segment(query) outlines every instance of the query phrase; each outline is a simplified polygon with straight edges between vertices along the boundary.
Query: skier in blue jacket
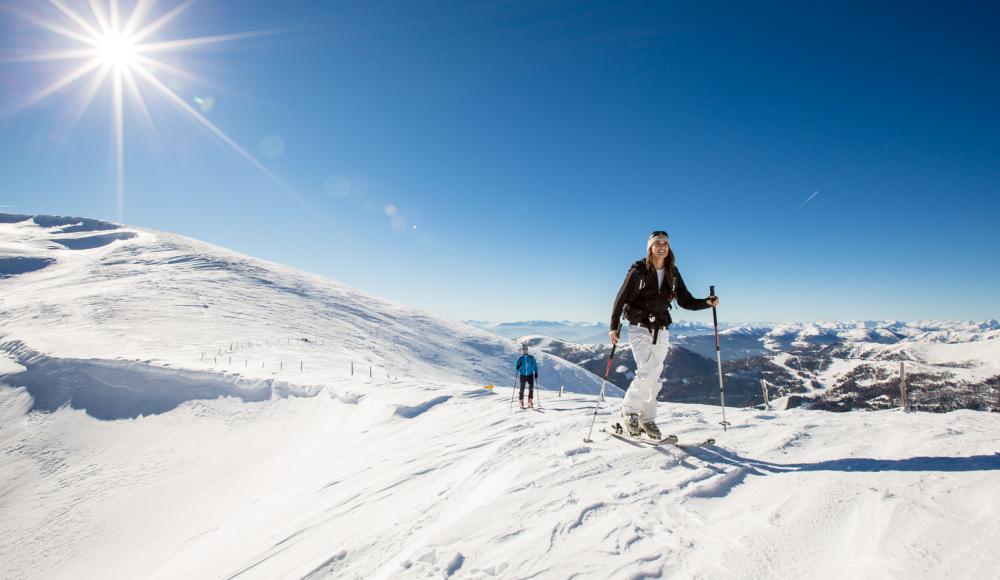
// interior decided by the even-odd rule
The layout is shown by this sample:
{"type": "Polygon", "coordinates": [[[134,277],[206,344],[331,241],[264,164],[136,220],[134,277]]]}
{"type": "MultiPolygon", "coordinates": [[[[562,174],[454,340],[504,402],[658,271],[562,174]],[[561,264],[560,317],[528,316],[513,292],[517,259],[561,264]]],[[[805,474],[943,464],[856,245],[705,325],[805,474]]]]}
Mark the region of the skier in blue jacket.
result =
{"type": "Polygon", "coordinates": [[[522,354],[516,359],[515,368],[518,373],[520,382],[519,401],[522,409],[526,408],[524,401],[524,391],[526,382],[529,386],[529,390],[527,407],[533,407],[533,394],[534,384],[538,376],[538,365],[536,360],[532,355],[528,354],[528,345],[522,344],[522,354]]]}

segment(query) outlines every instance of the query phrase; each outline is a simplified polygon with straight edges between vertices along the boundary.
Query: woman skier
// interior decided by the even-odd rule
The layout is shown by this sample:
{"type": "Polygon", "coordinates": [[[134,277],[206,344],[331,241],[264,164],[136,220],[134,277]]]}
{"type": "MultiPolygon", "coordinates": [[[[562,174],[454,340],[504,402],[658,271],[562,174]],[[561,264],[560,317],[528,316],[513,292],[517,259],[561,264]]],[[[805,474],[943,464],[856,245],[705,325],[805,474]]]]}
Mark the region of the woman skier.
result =
{"type": "Polygon", "coordinates": [[[661,433],[655,422],[658,395],[661,385],[660,378],[668,351],[671,302],[676,299],[679,306],[691,310],[705,309],[719,305],[719,297],[711,296],[705,299],[697,299],[692,296],[676,268],[674,254],[670,247],[666,231],[655,231],[648,237],[646,257],[633,263],[614,301],[609,334],[612,344],[617,344],[623,314],[628,323],[628,339],[637,368],[633,379],[626,392],[621,409],[624,422],[629,434],[635,438],[644,432],[652,439],[661,439],[661,433]]]}

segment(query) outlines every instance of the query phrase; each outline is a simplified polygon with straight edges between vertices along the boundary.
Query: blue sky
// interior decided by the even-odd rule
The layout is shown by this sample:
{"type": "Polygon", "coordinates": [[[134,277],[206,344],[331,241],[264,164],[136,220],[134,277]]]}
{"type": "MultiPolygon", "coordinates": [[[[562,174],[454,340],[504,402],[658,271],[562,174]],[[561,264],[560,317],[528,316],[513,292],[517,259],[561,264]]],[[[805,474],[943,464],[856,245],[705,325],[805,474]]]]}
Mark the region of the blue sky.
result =
{"type": "MultiPolygon", "coordinates": [[[[25,20],[18,9],[74,27],[52,7],[23,0],[0,18],[0,51],[9,58],[0,65],[0,203],[0,211],[84,215],[179,233],[317,273],[388,298],[452,318],[605,320],[627,265],[641,256],[651,230],[669,230],[682,274],[696,296],[717,285],[724,319],[754,321],[877,319],[982,319],[1000,316],[1000,247],[994,225],[1000,215],[1000,9],[991,3],[857,2],[690,2],[321,2],[205,1],[194,4],[150,39],[163,40],[264,30],[275,33],[157,55],[193,77],[162,68],[153,74],[258,161],[256,168],[153,89],[141,87],[156,133],[154,137],[130,98],[124,104],[124,205],[118,211],[110,82],[103,85],[78,124],[69,129],[88,82],[83,79],[21,111],[16,105],[75,66],[69,62],[10,62],[30,51],[73,45],[25,20]],[[261,166],[286,185],[288,192],[261,172],[261,166]]],[[[156,1],[150,20],[180,3],[156,1]]],[[[682,313],[681,318],[711,320],[706,313],[682,313]]],[[[89,17],[87,2],[68,3],[89,17]]]]}

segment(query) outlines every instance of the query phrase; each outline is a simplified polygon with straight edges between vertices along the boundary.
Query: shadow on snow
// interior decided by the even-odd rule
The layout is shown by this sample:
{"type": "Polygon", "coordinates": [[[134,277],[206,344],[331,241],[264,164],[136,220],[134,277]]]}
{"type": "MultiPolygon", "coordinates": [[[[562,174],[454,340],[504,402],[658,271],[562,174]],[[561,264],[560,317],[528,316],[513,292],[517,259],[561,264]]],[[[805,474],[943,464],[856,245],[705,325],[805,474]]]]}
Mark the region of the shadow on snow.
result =
{"type": "Polygon", "coordinates": [[[792,463],[784,464],[748,458],[730,450],[718,447],[690,449],[688,453],[704,461],[716,464],[727,464],[748,470],[752,473],[763,475],[783,473],[825,471],[871,473],[876,472],[960,472],[1000,470],[1000,453],[960,457],[938,457],[918,456],[900,459],[850,458],[821,461],[810,463],[792,463]]]}

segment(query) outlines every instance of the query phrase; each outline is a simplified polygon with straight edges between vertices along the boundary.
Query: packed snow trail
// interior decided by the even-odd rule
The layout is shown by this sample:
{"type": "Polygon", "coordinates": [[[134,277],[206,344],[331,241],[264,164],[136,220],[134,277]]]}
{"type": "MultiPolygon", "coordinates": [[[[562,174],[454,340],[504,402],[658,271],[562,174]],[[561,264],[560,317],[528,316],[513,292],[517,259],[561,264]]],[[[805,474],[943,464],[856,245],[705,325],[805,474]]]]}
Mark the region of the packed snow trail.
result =
{"type": "MultiPolygon", "coordinates": [[[[645,577],[782,578],[864,576],[987,578],[1000,562],[992,547],[1000,536],[995,507],[1000,499],[997,415],[971,412],[933,415],[893,413],[832,414],[795,410],[780,414],[732,410],[734,427],[713,447],[704,449],[634,448],[595,431],[594,444],[581,443],[592,415],[594,397],[540,392],[546,413],[508,413],[510,390],[400,381],[362,384],[335,380],[312,397],[276,396],[259,403],[226,398],[188,401],[165,413],[133,419],[98,420],[76,409],[26,413],[31,403],[24,389],[0,388],[0,472],[5,492],[0,507],[0,576],[21,578],[122,577],[173,578],[438,578],[622,578],[645,577]]],[[[663,406],[660,423],[685,441],[714,433],[718,409],[698,406],[663,406]]]]}

